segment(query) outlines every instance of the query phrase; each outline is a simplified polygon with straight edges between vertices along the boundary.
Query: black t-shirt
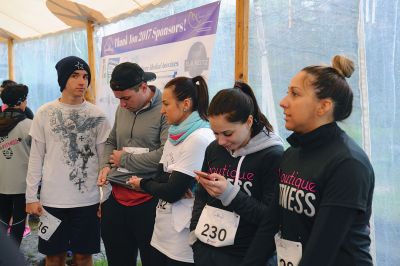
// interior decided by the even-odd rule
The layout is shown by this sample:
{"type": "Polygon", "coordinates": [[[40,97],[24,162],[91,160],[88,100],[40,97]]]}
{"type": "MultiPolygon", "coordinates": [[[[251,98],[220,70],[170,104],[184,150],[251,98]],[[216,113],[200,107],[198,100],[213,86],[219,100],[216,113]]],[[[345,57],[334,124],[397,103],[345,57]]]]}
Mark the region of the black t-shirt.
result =
{"type": "MultiPolygon", "coordinates": [[[[313,225],[320,208],[327,207],[343,207],[358,210],[357,214],[336,256],[335,261],[340,262],[344,265],[362,265],[356,262],[370,260],[368,250],[370,242],[369,235],[369,220],[371,213],[372,198],[374,186],[374,173],[368,158],[362,149],[344,132],[334,122],[323,126],[309,133],[302,135],[293,134],[287,139],[292,147],[285,151],[279,171],[280,184],[279,203],[281,211],[280,227],[283,239],[301,242],[303,246],[303,253],[313,229],[313,225]]],[[[333,224],[342,222],[337,220],[333,224]]],[[[330,241],[328,238],[322,241],[330,241]]]]}

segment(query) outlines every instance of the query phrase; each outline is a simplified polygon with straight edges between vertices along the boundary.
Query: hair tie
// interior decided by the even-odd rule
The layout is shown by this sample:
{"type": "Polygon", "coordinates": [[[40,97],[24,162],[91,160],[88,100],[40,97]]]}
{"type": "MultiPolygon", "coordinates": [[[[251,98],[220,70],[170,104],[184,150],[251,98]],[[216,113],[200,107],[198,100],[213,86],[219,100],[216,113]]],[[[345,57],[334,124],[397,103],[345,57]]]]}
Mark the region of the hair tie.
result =
{"type": "Polygon", "coordinates": [[[200,83],[198,79],[195,79],[198,77],[193,77],[195,78],[191,78],[193,84],[196,85],[200,85],[200,83]]]}
{"type": "Polygon", "coordinates": [[[236,80],[233,87],[235,89],[243,90],[242,89],[243,82],[240,80],[236,80]]]}

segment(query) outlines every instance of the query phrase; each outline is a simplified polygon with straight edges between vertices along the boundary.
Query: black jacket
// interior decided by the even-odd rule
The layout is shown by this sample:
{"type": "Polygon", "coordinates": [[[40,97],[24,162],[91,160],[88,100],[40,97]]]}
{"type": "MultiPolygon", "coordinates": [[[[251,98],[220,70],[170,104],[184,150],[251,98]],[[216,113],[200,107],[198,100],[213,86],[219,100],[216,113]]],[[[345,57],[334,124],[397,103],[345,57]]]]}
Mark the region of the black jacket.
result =
{"type": "MultiPolygon", "coordinates": [[[[274,190],[278,181],[277,171],[283,152],[280,140],[274,135],[275,139],[269,137],[263,132],[263,144],[271,139],[271,146],[247,154],[242,163],[239,176],[239,183],[240,189],[237,195],[228,206],[224,206],[220,200],[210,196],[200,184],[196,191],[195,201],[190,228],[191,231],[195,230],[200,216],[205,204],[229,211],[233,211],[241,216],[237,232],[235,238],[234,245],[218,248],[223,252],[236,257],[243,257],[253,238],[263,214],[272,200],[274,194],[274,190]]],[[[202,172],[215,173],[219,173],[233,183],[234,181],[237,167],[240,157],[234,157],[223,147],[215,141],[207,147],[202,172]]],[[[200,243],[204,245],[208,244],[200,243]]]]}

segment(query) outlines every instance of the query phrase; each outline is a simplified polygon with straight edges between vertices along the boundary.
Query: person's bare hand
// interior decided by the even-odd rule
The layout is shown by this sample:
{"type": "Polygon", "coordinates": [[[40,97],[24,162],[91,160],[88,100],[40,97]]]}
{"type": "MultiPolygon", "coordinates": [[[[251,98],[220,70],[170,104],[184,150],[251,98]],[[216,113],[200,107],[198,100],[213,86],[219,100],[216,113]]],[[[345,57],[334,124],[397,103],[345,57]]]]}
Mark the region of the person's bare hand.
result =
{"type": "Polygon", "coordinates": [[[123,150],[114,150],[112,154],[110,156],[109,162],[110,162],[112,167],[119,167],[120,165],[120,161],[121,157],[124,152],[123,150]]]}
{"type": "Polygon", "coordinates": [[[101,170],[100,171],[98,176],[97,183],[98,186],[102,186],[106,184],[108,184],[107,177],[107,176],[111,169],[109,169],[111,168],[107,166],[105,167],[101,170]]]}
{"type": "Polygon", "coordinates": [[[141,191],[140,182],[143,179],[141,178],[136,176],[132,176],[131,178],[126,181],[126,183],[131,185],[133,189],[137,191],[141,191]]]}
{"type": "Polygon", "coordinates": [[[27,203],[26,206],[26,213],[31,214],[38,215],[36,216],[41,216],[43,212],[43,210],[42,206],[38,200],[37,202],[27,203]]]}
{"type": "Polygon", "coordinates": [[[226,189],[229,181],[225,179],[225,177],[216,173],[208,174],[204,172],[198,171],[194,171],[196,175],[196,179],[212,197],[217,197],[223,194],[223,193],[226,189]]]}
{"type": "Polygon", "coordinates": [[[194,198],[194,194],[193,193],[189,188],[185,193],[183,197],[181,198],[185,199],[189,199],[194,198]]]}

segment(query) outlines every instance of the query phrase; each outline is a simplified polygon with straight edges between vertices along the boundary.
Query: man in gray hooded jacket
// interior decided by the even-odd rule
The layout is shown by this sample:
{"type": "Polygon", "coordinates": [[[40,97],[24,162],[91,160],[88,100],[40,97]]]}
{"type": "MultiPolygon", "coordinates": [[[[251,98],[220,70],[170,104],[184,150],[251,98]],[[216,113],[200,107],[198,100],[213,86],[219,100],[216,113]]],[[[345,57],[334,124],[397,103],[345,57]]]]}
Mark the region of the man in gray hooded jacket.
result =
{"type": "Polygon", "coordinates": [[[147,82],[156,79],[156,74],[149,72],[144,72],[140,66],[134,63],[126,62],[116,66],[112,73],[110,85],[116,98],[120,100],[120,105],[116,112],[114,126],[107,140],[97,185],[102,186],[111,180],[112,192],[109,198],[102,206],[102,216],[101,229],[109,266],[127,265],[136,265],[137,251],[139,247],[142,266],[149,265],[150,243],[153,230],[157,200],[149,194],[135,191],[126,186],[123,177],[118,183],[118,178],[111,178],[123,174],[129,170],[130,175],[125,173],[127,180],[132,174],[147,178],[153,177],[156,173],[168,133],[168,126],[165,118],[160,112],[162,103],[161,98],[161,92],[153,86],[149,86],[147,82]]]}

